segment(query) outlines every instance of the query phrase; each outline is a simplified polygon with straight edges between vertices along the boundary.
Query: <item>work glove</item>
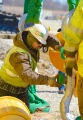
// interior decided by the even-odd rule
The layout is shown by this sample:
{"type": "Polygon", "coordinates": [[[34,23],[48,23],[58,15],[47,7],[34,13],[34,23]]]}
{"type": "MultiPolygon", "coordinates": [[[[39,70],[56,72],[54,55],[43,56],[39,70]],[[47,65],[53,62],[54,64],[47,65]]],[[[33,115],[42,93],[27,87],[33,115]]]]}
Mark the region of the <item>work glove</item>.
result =
{"type": "Polygon", "coordinates": [[[75,67],[76,63],[76,59],[74,58],[66,58],[65,68],[71,68],[75,67]]]}
{"type": "Polygon", "coordinates": [[[49,77],[48,82],[47,84],[51,87],[60,87],[62,85],[57,81],[56,76],[54,77],[49,77]]]}
{"type": "Polygon", "coordinates": [[[67,78],[65,74],[66,73],[64,73],[60,71],[58,71],[57,80],[60,84],[67,84],[67,78]]]}
{"type": "Polygon", "coordinates": [[[77,51],[73,52],[66,51],[63,46],[60,51],[60,54],[61,58],[66,60],[65,65],[64,64],[65,70],[67,75],[72,76],[72,70],[74,67],[77,71],[77,67],[76,58],[75,56],[77,51]]]}
{"type": "Polygon", "coordinates": [[[59,42],[54,38],[50,36],[49,35],[46,41],[48,43],[45,45],[43,45],[43,52],[47,53],[46,52],[48,51],[48,47],[50,47],[54,49],[55,50],[60,50],[61,46],[59,42]]]}
{"type": "Polygon", "coordinates": [[[63,46],[60,50],[60,57],[65,60],[66,58],[65,53],[64,55],[65,51],[64,47],[63,46]]]}
{"type": "Polygon", "coordinates": [[[61,47],[60,51],[60,55],[62,59],[66,59],[68,57],[74,58],[77,52],[77,50],[73,52],[70,52],[64,49],[64,47],[61,47]]]}
{"type": "Polygon", "coordinates": [[[47,43],[48,48],[49,47],[52,47],[54,50],[56,45],[60,46],[60,44],[57,40],[50,36],[49,35],[46,41],[47,43]]]}
{"type": "Polygon", "coordinates": [[[66,74],[70,76],[71,78],[72,75],[72,71],[74,67],[76,69],[77,66],[76,59],[77,58],[66,58],[65,68],[66,74]]]}

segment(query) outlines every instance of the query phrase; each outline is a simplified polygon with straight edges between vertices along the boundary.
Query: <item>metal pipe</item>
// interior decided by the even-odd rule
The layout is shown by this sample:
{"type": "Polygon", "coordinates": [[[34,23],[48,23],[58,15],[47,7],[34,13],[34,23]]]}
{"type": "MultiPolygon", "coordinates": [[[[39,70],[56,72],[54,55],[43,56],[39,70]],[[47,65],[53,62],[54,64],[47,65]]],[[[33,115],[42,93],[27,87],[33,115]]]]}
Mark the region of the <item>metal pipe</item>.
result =
{"type": "Polygon", "coordinates": [[[73,119],[68,119],[67,117],[67,113],[69,113],[69,107],[71,100],[74,90],[75,86],[75,73],[73,73],[72,77],[67,76],[67,80],[66,91],[60,103],[60,110],[61,116],[63,120],[75,120],[73,119]]]}

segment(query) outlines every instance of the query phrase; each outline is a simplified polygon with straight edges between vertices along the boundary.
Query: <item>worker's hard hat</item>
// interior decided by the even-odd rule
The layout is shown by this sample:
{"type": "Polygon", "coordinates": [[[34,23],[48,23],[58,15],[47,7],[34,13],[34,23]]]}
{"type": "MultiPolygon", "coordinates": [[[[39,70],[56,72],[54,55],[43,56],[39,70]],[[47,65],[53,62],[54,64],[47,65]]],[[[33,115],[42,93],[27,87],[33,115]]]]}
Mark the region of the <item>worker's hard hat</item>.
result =
{"type": "Polygon", "coordinates": [[[33,26],[26,29],[26,30],[30,31],[33,36],[38,39],[38,42],[39,40],[42,44],[46,44],[46,40],[48,36],[48,30],[47,29],[44,25],[40,24],[34,24],[33,26]]]}
{"type": "Polygon", "coordinates": [[[20,32],[21,30],[21,32],[25,30],[27,30],[31,32],[33,36],[37,38],[42,44],[46,44],[46,40],[48,36],[48,32],[47,28],[43,25],[42,26],[41,21],[40,19],[40,24],[36,24],[29,22],[31,23],[27,23],[27,27],[25,22],[27,15],[28,14],[24,14],[20,19],[18,23],[18,28],[20,32]]]}

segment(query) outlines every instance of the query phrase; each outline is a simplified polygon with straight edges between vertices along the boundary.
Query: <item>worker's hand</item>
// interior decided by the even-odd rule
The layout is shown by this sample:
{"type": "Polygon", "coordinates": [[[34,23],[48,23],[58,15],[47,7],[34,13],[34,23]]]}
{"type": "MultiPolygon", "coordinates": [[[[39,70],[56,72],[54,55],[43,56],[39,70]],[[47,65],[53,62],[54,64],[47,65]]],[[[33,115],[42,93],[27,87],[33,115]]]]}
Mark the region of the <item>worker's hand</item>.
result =
{"type": "Polygon", "coordinates": [[[60,43],[54,38],[50,36],[49,35],[46,41],[47,43],[47,47],[53,47],[51,48],[55,49],[56,45],[60,46],[60,43]]]}
{"type": "Polygon", "coordinates": [[[75,67],[76,63],[76,59],[74,58],[66,58],[65,67],[66,68],[71,68],[75,67]]]}
{"type": "Polygon", "coordinates": [[[60,45],[56,45],[55,48],[56,51],[61,51],[59,50],[63,47],[60,45]]]}
{"type": "Polygon", "coordinates": [[[48,81],[48,85],[52,87],[60,87],[61,86],[60,82],[59,84],[56,78],[56,76],[54,77],[49,77],[48,81]]]}
{"type": "Polygon", "coordinates": [[[62,59],[70,58],[74,58],[76,56],[77,50],[73,52],[71,52],[64,49],[66,48],[62,47],[60,50],[60,55],[62,59]]]}
{"type": "Polygon", "coordinates": [[[61,47],[60,43],[54,38],[50,36],[48,36],[47,41],[46,39],[47,44],[42,46],[43,52],[46,53],[47,52],[49,47],[50,47],[55,50],[59,51],[61,47]]]}
{"type": "Polygon", "coordinates": [[[60,50],[60,55],[62,59],[66,59],[65,54],[65,50],[63,46],[60,50]]]}

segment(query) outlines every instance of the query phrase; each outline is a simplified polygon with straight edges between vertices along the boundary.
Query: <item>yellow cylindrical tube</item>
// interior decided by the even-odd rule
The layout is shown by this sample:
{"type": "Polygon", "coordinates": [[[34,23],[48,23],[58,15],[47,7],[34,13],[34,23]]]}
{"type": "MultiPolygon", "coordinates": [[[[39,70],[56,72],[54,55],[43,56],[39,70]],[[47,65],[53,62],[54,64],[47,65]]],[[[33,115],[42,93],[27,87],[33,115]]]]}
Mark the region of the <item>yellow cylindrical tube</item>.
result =
{"type": "Polygon", "coordinates": [[[29,110],[25,104],[26,103],[24,103],[20,100],[14,97],[8,96],[3,96],[5,97],[0,97],[0,120],[31,120],[31,118],[29,110]]]}
{"type": "Polygon", "coordinates": [[[67,76],[67,82],[66,91],[60,103],[60,110],[61,116],[63,120],[67,120],[68,118],[67,117],[67,113],[69,113],[69,107],[74,90],[75,84],[75,83],[74,79],[72,82],[72,77],[67,76]]]}

